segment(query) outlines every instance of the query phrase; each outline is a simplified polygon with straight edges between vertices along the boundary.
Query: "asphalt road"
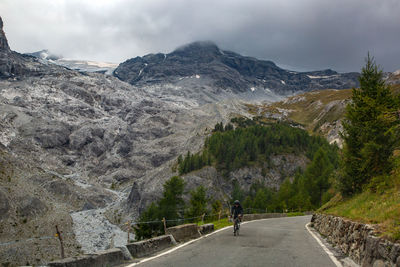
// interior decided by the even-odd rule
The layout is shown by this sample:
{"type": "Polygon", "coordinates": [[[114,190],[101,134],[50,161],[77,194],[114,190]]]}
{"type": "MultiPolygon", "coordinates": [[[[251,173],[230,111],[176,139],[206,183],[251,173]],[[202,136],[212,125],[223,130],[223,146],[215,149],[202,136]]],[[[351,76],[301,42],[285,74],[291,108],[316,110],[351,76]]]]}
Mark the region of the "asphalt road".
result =
{"type": "Polygon", "coordinates": [[[202,266],[288,266],[319,266],[334,267],[335,265],[329,257],[307,230],[305,226],[310,220],[311,216],[303,216],[299,217],[279,218],[250,222],[242,225],[240,231],[240,236],[233,236],[232,228],[227,229],[192,243],[170,253],[140,264],[138,265],[143,267],[158,266],[187,266],[191,267],[202,266]]]}

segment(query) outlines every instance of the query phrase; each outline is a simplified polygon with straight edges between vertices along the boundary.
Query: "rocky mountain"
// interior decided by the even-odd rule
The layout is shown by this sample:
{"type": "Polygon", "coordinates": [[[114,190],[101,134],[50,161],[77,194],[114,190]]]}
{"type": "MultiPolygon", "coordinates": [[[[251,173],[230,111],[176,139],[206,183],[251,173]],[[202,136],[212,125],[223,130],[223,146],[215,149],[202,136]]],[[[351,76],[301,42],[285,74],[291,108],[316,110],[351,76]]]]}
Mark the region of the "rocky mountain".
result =
{"type": "Polygon", "coordinates": [[[243,56],[233,52],[221,50],[213,42],[195,42],[190,44],[183,46],[168,54],[151,54],[130,59],[119,65],[114,71],[114,75],[120,79],[136,86],[144,86],[166,84],[171,84],[180,88],[194,88],[198,91],[205,91],[212,95],[225,94],[250,98],[253,93],[259,98],[272,93],[282,95],[287,95],[296,92],[330,88],[335,89],[344,89],[358,86],[358,73],[345,73],[341,74],[329,69],[320,71],[306,72],[295,72],[280,68],[271,61],[259,60],[255,58],[243,56]]]}
{"type": "Polygon", "coordinates": [[[75,71],[42,60],[35,57],[14,52],[8,47],[5,35],[1,29],[0,71],[0,200],[0,256],[2,263],[11,263],[21,265],[31,264],[40,265],[57,256],[58,247],[57,240],[52,237],[57,223],[64,232],[69,257],[81,251],[89,252],[107,248],[113,238],[115,245],[126,243],[126,234],[118,227],[124,225],[124,218],[135,218],[144,206],[157,198],[162,189],[162,185],[172,172],[170,166],[179,154],[198,149],[214,124],[220,121],[227,121],[234,114],[247,114],[246,108],[238,100],[226,100],[222,102],[199,105],[196,99],[170,96],[160,99],[156,93],[125,83],[114,77],[101,74],[75,71]]]}

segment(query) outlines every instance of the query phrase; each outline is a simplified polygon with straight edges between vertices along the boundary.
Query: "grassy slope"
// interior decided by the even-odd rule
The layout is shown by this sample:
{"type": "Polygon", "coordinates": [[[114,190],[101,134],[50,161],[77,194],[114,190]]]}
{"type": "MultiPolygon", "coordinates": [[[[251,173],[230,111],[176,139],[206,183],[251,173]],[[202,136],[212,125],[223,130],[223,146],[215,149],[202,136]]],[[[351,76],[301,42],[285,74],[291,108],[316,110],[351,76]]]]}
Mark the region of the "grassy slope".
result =
{"type": "Polygon", "coordinates": [[[342,119],[345,105],[340,105],[340,101],[345,101],[351,97],[351,90],[347,90],[326,90],[318,91],[302,94],[296,97],[298,100],[282,102],[276,103],[274,107],[292,110],[294,111],[289,114],[288,118],[296,122],[304,125],[309,131],[315,132],[317,125],[321,126],[324,122],[331,122],[342,119]],[[332,108],[327,108],[327,105],[332,103],[332,108]]]}
{"type": "Polygon", "coordinates": [[[325,136],[330,135],[334,129],[338,126],[340,121],[343,117],[345,111],[345,107],[351,96],[351,89],[345,90],[327,90],[313,91],[290,97],[283,101],[261,106],[253,105],[248,105],[248,108],[251,114],[260,115],[269,120],[276,114],[283,116],[284,119],[301,125],[310,133],[325,136]]]}
{"type": "MultiPolygon", "coordinates": [[[[281,114],[286,110],[288,114],[287,119],[302,125],[311,133],[315,133],[324,135],[328,129],[322,129],[321,127],[324,123],[333,124],[337,121],[339,121],[344,117],[345,107],[351,97],[352,93],[352,89],[348,89],[344,90],[322,90],[309,92],[291,97],[283,101],[265,105],[258,106],[256,105],[247,105],[249,112],[255,115],[277,114],[281,114]]],[[[400,94],[400,84],[390,86],[395,94],[400,94]]]]}

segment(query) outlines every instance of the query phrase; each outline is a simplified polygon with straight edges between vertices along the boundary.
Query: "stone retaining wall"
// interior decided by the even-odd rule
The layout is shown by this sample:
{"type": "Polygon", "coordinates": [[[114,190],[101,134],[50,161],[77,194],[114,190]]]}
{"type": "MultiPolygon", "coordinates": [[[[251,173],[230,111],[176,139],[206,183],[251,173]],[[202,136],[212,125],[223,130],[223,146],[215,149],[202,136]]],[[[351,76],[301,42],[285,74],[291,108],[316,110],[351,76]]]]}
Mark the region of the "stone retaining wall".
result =
{"type": "Polygon", "coordinates": [[[342,252],[350,257],[357,263],[364,267],[374,266],[400,266],[400,244],[391,242],[381,238],[374,236],[374,229],[371,225],[354,222],[343,218],[329,215],[319,214],[314,214],[311,221],[313,227],[324,236],[333,244],[339,248],[342,252]]]}
{"type": "Polygon", "coordinates": [[[142,257],[150,255],[165,249],[172,246],[176,244],[175,240],[174,240],[173,236],[169,235],[162,235],[164,236],[160,236],[153,238],[149,239],[128,244],[126,246],[129,251],[133,257],[142,257]]]}
{"type": "Polygon", "coordinates": [[[214,224],[209,223],[211,224],[206,224],[199,226],[199,232],[202,234],[200,235],[204,235],[210,233],[214,231],[214,224]]]}
{"type": "Polygon", "coordinates": [[[103,251],[100,251],[96,253],[84,255],[76,257],[72,257],[48,263],[47,266],[54,267],[89,267],[93,266],[106,267],[120,265],[124,262],[124,255],[120,249],[115,248],[107,250],[103,251]]]}
{"type": "Polygon", "coordinates": [[[201,236],[199,229],[197,224],[183,224],[185,225],[180,225],[173,227],[168,227],[166,233],[172,235],[177,242],[184,242],[188,240],[197,238],[201,236]]]}

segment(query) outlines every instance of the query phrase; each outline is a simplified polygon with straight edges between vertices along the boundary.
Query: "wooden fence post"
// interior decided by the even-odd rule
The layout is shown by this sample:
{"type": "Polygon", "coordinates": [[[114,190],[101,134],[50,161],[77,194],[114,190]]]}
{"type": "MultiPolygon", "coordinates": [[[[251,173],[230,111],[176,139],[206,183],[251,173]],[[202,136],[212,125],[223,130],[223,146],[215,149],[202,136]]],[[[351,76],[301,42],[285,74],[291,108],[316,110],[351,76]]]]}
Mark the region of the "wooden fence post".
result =
{"type": "Polygon", "coordinates": [[[61,233],[58,228],[58,225],[54,226],[56,227],[56,235],[58,238],[60,242],[61,252],[61,258],[64,259],[65,257],[64,251],[64,247],[62,238],[61,233]]]}
{"type": "Polygon", "coordinates": [[[219,211],[218,221],[220,221],[221,217],[222,210],[219,211]]]}
{"type": "Polygon", "coordinates": [[[113,233],[110,241],[110,248],[114,248],[115,246],[115,233],[113,233]]]}
{"type": "Polygon", "coordinates": [[[167,234],[167,232],[166,221],[165,216],[162,220],[164,227],[164,233],[167,234]]]}
{"type": "Polygon", "coordinates": [[[202,224],[204,224],[204,222],[205,212],[202,216],[202,224]]]}
{"type": "Polygon", "coordinates": [[[129,244],[130,240],[130,233],[131,225],[131,221],[128,221],[128,223],[127,221],[128,227],[127,235],[128,233],[127,240],[127,244],[129,244]]]}

